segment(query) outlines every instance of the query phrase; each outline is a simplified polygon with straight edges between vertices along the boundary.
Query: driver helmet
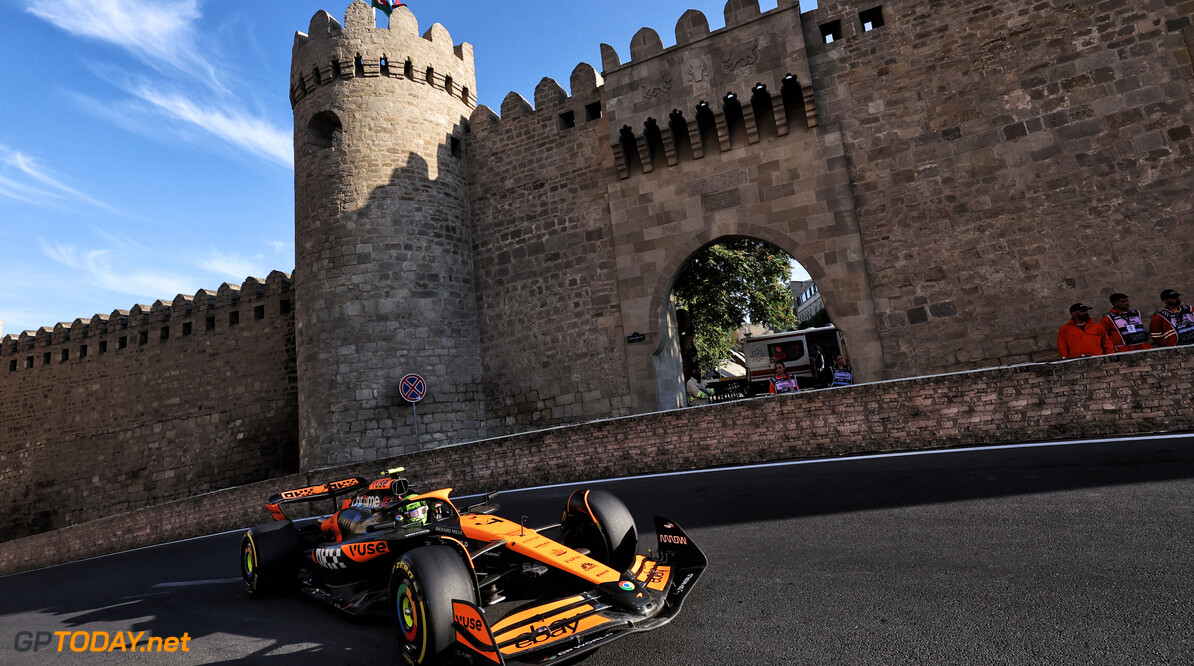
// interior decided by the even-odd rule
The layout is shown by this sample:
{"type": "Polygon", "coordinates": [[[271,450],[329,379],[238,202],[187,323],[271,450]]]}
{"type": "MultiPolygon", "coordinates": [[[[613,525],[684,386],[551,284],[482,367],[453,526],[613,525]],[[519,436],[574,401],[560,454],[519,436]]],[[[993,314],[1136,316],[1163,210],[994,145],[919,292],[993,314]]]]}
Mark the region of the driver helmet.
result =
{"type": "Polygon", "coordinates": [[[426,502],[421,502],[407,507],[400,513],[408,524],[422,524],[426,522],[428,511],[428,506],[426,502]]]}

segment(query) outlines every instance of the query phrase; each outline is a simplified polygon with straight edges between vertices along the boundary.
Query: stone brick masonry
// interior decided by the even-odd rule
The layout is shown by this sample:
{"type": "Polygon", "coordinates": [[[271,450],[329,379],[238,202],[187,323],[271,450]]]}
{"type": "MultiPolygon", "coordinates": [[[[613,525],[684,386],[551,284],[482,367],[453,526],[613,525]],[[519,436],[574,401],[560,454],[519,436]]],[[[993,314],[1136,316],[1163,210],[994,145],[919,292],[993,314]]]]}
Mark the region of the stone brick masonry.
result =
{"type": "MultiPolygon", "coordinates": [[[[698,11],[678,17],[673,47],[649,27],[634,35],[627,58],[603,44],[601,72],[582,62],[565,88],[544,78],[530,103],[512,92],[497,112],[476,105],[473,48],[436,24],[422,32],[405,6],[380,28],[368,4],[355,0],[341,23],[320,11],[295,41],[290,92],[296,119],[296,263],[293,293],[272,275],[260,322],[233,288],[4,338],[0,356],[0,508],[18,517],[1,539],[290,471],[385,458],[414,449],[414,411],[396,394],[399,377],[414,370],[428,377],[430,392],[418,410],[423,445],[446,446],[539,428],[653,411],[682,395],[679,373],[666,359],[675,338],[667,318],[671,285],[690,256],[721,237],[746,236],[769,241],[798,259],[814,277],[861,380],[887,379],[1055,359],[1055,333],[1072,301],[1103,305],[1112,291],[1123,291],[1147,314],[1161,289],[1194,290],[1194,0],[888,0],[824,0],[803,15],[794,0],[762,13],[756,0],[728,0],[719,31],[698,11]],[[183,334],[184,318],[209,308],[216,328],[183,334]],[[61,486],[88,500],[63,507],[53,499],[61,486]]],[[[926,411],[948,432],[975,414],[926,411]]],[[[906,438],[892,414],[884,443],[906,438]]],[[[496,456],[520,440],[484,440],[496,456]]],[[[902,418],[938,427],[911,407],[902,418]]],[[[1119,426],[1100,412],[1093,425],[1119,426]]]]}
{"type": "Polygon", "coordinates": [[[298,471],[292,295],[289,275],[274,273],[265,282],[251,278],[240,285],[224,285],[219,289],[96,316],[6,340],[0,348],[0,500],[5,519],[0,528],[1,541],[210,491],[298,471]]]}
{"type": "Polygon", "coordinates": [[[457,494],[608,477],[791,459],[919,449],[1194,430],[1194,412],[1189,401],[1194,382],[1194,348],[1172,348],[1044,364],[1032,364],[870,384],[622,418],[527,433],[362,464],[273,479],[97,520],[53,532],[0,544],[0,575],[143,545],[244,527],[268,520],[264,500],[274,492],[351,475],[375,476],[383,465],[403,464],[417,488],[455,487],[457,494]]]}

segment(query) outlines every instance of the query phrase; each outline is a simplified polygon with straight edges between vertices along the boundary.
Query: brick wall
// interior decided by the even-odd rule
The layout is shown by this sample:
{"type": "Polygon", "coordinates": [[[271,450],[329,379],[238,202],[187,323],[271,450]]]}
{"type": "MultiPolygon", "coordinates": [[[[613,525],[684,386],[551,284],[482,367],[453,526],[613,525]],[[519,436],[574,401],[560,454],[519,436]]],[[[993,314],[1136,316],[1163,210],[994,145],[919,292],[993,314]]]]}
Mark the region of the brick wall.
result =
{"type": "Polygon", "coordinates": [[[1086,301],[1105,313],[1110,292],[1125,291],[1135,307],[1152,313],[1163,288],[1194,284],[1194,199],[1190,194],[1190,174],[1194,164],[1194,80],[1189,52],[1194,1],[1171,0],[1143,3],[1130,0],[969,2],[910,0],[864,3],[853,0],[820,0],[818,9],[802,15],[821,122],[839,124],[844,137],[886,365],[892,376],[1040,360],[1054,356],[1056,330],[1071,302],[1086,301]],[[863,32],[860,12],[882,5],[882,27],[863,32]],[[821,32],[838,25],[839,38],[825,45],[821,32]]]}
{"type": "Polygon", "coordinates": [[[538,427],[631,413],[626,376],[625,343],[617,291],[617,272],[611,244],[608,183],[615,177],[599,77],[591,66],[581,63],[571,75],[571,97],[554,80],[544,79],[536,89],[534,110],[521,96],[511,92],[501,107],[501,119],[482,106],[472,116],[469,150],[475,265],[489,434],[503,434],[538,427]]]}
{"type": "Polygon", "coordinates": [[[1189,398],[1194,380],[1194,348],[1186,347],[1042,364],[1031,364],[869,384],[602,421],[527,433],[311,474],[292,476],[207,494],[44,534],[0,544],[0,574],[156,543],[242,527],[265,521],[264,500],[279,489],[351,475],[369,476],[394,461],[406,466],[417,488],[455,487],[457,494],[606,477],[779,460],[873,452],[1194,430],[1194,415],[1189,398]]]}
{"type": "Polygon", "coordinates": [[[297,470],[297,426],[292,301],[289,275],[274,272],[267,281],[252,280],[189,296],[44,329],[35,335],[8,336],[0,347],[0,502],[5,520],[0,529],[0,540],[13,539],[220,488],[235,486],[297,470]]]}

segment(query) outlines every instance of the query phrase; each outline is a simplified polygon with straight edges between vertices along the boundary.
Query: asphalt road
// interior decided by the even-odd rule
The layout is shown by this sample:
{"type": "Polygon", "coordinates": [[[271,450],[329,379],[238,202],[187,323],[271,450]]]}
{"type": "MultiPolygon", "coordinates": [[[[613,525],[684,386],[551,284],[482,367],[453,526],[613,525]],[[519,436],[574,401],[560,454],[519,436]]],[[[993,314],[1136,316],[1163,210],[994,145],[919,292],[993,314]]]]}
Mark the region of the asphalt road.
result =
{"type": "MultiPolygon", "coordinates": [[[[860,458],[623,480],[599,485],[622,496],[644,527],[656,512],[680,522],[710,558],[710,567],[675,622],[656,631],[631,636],[600,649],[585,666],[644,664],[1194,664],[1194,437],[1169,438],[860,458]]],[[[351,621],[301,597],[252,602],[241,592],[236,561],[238,536],[230,533],[0,578],[0,663],[144,663],[207,664],[228,662],[350,664],[385,663],[396,655],[386,623],[351,621]],[[76,653],[55,651],[58,638],[38,651],[18,651],[20,632],[86,631],[189,638],[187,653],[76,653]]],[[[528,515],[528,525],[555,520],[572,486],[506,493],[500,499],[504,516],[528,515]]]]}

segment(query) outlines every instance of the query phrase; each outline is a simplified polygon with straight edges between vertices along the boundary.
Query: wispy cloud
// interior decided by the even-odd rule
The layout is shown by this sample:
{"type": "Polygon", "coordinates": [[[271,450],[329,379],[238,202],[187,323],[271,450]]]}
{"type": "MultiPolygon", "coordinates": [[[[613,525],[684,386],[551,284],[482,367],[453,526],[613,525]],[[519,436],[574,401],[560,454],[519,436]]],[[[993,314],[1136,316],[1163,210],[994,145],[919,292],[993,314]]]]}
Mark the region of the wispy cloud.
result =
{"type": "Polygon", "coordinates": [[[73,35],[105,41],[128,51],[155,71],[134,73],[118,65],[91,62],[86,65],[100,78],[131,95],[126,101],[95,100],[75,95],[83,105],[127,129],[141,133],[161,134],[164,129],[172,134],[172,142],[179,136],[193,140],[198,129],[206,142],[210,136],[239,151],[293,169],[292,133],[289,128],[276,126],[256,112],[247,110],[242,96],[232,94],[220,81],[226,79],[234,84],[237,80],[212,63],[221,61],[210,40],[196,40],[200,14],[197,0],[23,0],[28,11],[73,35]],[[196,89],[195,82],[200,80],[206,87],[196,89]]]}
{"type": "Polygon", "coordinates": [[[266,266],[266,258],[262,255],[256,255],[252,257],[247,257],[237,254],[225,254],[213,249],[209,255],[200,262],[200,268],[222,276],[233,278],[239,284],[245,277],[255,277],[265,279],[270,271],[266,266]]]}
{"type": "Polygon", "coordinates": [[[194,25],[201,17],[197,0],[52,0],[24,0],[27,11],[72,34],[108,42],[128,51],[155,69],[171,68],[202,80],[214,88],[222,90],[215,68],[197,47],[194,25]]]}
{"type": "Polygon", "coordinates": [[[234,107],[201,106],[190,99],[178,93],[163,93],[147,85],[139,85],[129,91],[169,117],[206,131],[229,144],[285,167],[293,168],[293,148],[291,132],[283,129],[234,107]]]}
{"type": "Polygon", "coordinates": [[[47,242],[43,240],[40,244],[47,257],[58,263],[83,273],[83,277],[96,286],[116,292],[147,298],[173,298],[176,294],[185,293],[194,288],[193,278],[149,270],[123,268],[128,262],[116,261],[124,256],[110,249],[90,250],[80,250],[73,246],[47,242]]]}
{"type": "Polygon", "coordinates": [[[48,173],[46,169],[39,164],[36,159],[0,144],[0,196],[25,203],[44,206],[56,202],[70,202],[81,203],[110,212],[121,214],[110,206],[66,184],[48,173]]]}

